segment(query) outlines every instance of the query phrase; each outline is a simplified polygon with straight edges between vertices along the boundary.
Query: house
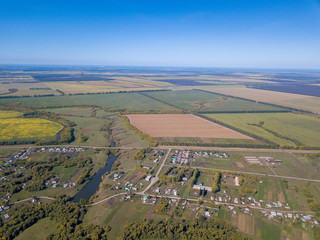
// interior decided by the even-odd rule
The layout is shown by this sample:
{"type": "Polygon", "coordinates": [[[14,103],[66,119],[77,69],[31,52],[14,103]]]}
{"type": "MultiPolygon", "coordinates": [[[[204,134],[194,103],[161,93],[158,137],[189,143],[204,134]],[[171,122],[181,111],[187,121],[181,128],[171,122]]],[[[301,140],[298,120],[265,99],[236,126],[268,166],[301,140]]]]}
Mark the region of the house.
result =
{"type": "Polygon", "coordinates": [[[142,197],[142,203],[147,204],[148,202],[148,195],[147,197],[146,195],[142,197]]]}
{"type": "Polygon", "coordinates": [[[152,177],[152,175],[148,175],[145,179],[146,181],[150,181],[152,177]]]}

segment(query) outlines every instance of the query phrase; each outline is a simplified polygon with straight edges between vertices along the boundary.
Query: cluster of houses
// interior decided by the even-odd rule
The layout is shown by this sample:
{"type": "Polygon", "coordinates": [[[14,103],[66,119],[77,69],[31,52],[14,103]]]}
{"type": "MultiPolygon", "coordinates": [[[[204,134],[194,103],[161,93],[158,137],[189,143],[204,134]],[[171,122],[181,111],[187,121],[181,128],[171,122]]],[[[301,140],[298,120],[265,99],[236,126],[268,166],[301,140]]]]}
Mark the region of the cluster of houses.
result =
{"type": "Polygon", "coordinates": [[[120,179],[121,177],[122,179],[123,173],[115,173],[113,176],[113,181],[116,181],[120,179]]]}
{"type": "Polygon", "coordinates": [[[4,221],[5,220],[9,220],[10,217],[8,211],[10,210],[10,206],[0,206],[0,213],[4,213],[3,216],[4,221]]]}
{"type": "Polygon", "coordinates": [[[288,203],[283,203],[279,201],[271,201],[257,200],[253,197],[251,196],[244,198],[246,197],[242,197],[238,198],[239,197],[234,197],[234,198],[227,194],[225,194],[221,196],[211,196],[211,200],[216,202],[217,204],[222,203],[232,203],[240,205],[245,205],[253,207],[257,207],[274,208],[280,208],[290,210],[290,207],[288,203]]]}
{"type": "Polygon", "coordinates": [[[152,204],[154,205],[156,203],[157,199],[156,197],[153,197],[145,195],[143,196],[142,196],[141,200],[143,204],[152,204]]]}
{"type": "Polygon", "coordinates": [[[289,212],[273,211],[269,211],[263,210],[262,212],[261,210],[261,215],[268,218],[269,220],[278,222],[287,221],[297,222],[301,222],[303,226],[310,226],[312,227],[319,226],[319,222],[316,220],[314,216],[305,214],[293,213],[289,212]]]}
{"type": "MultiPolygon", "coordinates": [[[[179,190],[175,189],[166,188],[164,192],[164,194],[170,196],[168,195],[174,196],[178,196],[178,191],[179,190]]],[[[156,192],[154,193],[161,194],[161,190],[160,187],[158,187],[153,191],[156,192]]]]}
{"type": "Polygon", "coordinates": [[[204,157],[208,157],[223,158],[229,158],[229,155],[227,153],[221,152],[213,152],[215,153],[211,152],[204,151],[202,152],[194,152],[194,158],[204,157]]]}
{"type": "Polygon", "coordinates": [[[45,152],[56,153],[60,153],[77,152],[82,152],[86,150],[84,148],[76,147],[72,148],[74,147],[66,148],[68,147],[59,148],[61,147],[55,147],[57,148],[52,147],[48,148],[42,147],[43,148],[36,150],[39,152],[45,152]]]}
{"type": "Polygon", "coordinates": [[[59,183],[59,179],[61,178],[57,177],[55,178],[53,178],[46,182],[45,183],[46,187],[51,187],[55,188],[58,187],[59,183]]]}
{"type": "Polygon", "coordinates": [[[63,186],[63,188],[73,188],[77,186],[77,184],[75,183],[65,183],[63,186]]]}
{"type": "Polygon", "coordinates": [[[275,166],[277,164],[281,164],[282,162],[283,161],[279,159],[275,159],[271,157],[262,157],[250,156],[246,156],[244,157],[247,162],[252,165],[263,165],[267,163],[272,164],[270,165],[275,166]]]}
{"type": "Polygon", "coordinates": [[[190,155],[189,151],[180,151],[176,150],[173,155],[170,163],[174,165],[187,165],[190,163],[189,156],[190,158],[189,153],[190,155]]]}
{"type": "Polygon", "coordinates": [[[161,158],[164,154],[164,151],[162,150],[154,150],[154,158],[156,158],[152,161],[155,163],[159,162],[161,158]]]}
{"type": "Polygon", "coordinates": [[[24,149],[22,150],[17,154],[12,157],[6,162],[4,164],[1,168],[0,166],[0,171],[3,170],[5,170],[7,167],[8,166],[16,160],[18,159],[23,160],[25,160],[29,158],[31,153],[31,149],[26,150],[24,149]]]}

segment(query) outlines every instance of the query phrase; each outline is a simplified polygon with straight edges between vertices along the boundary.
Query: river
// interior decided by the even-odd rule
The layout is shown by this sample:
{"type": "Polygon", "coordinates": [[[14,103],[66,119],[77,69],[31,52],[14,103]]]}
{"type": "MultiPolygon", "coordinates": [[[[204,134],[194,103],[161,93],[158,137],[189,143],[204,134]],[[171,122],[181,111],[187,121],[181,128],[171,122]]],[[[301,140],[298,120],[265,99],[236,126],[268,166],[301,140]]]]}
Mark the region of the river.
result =
{"type": "Polygon", "coordinates": [[[82,199],[88,200],[90,199],[92,195],[94,195],[99,188],[99,185],[102,181],[101,177],[107,172],[110,172],[111,169],[113,164],[117,159],[114,155],[110,154],[108,159],[106,165],[96,173],[87,185],[78,192],[72,200],[74,202],[79,202],[81,198],[82,199]]]}

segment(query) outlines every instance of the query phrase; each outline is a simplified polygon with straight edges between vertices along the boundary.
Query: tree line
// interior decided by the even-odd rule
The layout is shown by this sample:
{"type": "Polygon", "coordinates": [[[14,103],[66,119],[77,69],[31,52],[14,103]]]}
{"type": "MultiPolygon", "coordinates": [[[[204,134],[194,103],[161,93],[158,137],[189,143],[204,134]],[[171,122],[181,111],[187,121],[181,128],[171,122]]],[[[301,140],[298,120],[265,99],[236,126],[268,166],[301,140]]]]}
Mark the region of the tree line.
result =
{"type": "Polygon", "coordinates": [[[139,223],[132,223],[126,226],[122,234],[119,239],[122,240],[149,239],[185,239],[192,240],[201,239],[224,240],[245,240],[250,239],[245,236],[237,231],[234,227],[227,223],[222,220],[215,218],[206,219],[201,215],[200,219],[195,219],[191,221],[168,220],[145,220],[139,223]]]}

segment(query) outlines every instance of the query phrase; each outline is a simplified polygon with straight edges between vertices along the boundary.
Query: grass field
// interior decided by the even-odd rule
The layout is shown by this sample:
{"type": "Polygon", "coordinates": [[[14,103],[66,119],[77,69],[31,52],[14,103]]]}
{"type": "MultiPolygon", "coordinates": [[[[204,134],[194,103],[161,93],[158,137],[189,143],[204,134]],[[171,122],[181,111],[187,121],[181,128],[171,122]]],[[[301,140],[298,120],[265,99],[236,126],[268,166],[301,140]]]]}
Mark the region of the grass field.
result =
{"type": "Polygon", "coordinates": [[[237,132],[194,115],[188,114],[136,114],[134,115],[127,115],[129,119],[131,124],[147,134],[153,137],[189,137],[212,138],[220,138],[243,139],[253,139],[245,135],[237,132]]]}
{"type": "Polygon", "coordinates": [[[35,224],[23,231],[20,235],[14,239],[17,240],[40,240],[47,239],[47,236],[48,238],[50,234],[54,234],[56,230],[56,226],[57,224],[52,220],[49,219],[51,218],[45,218],[40,220],[35,224]]]}
{"type": "Polygon", "coordinates": [[[110,233],[108,234],[108,238],[112,239],[116,239],[120,235],[123,230],[123,227],[130,222],[134,222],[141,221],[147,216],[148,212],[152,209],[153,205],[146,205],[141,203],[140,197],[136,197],[133,201],[128,202],[124,202],[117,200],[116,201],[112,200],[108,201],[108,203],[95,206],[90,208],[88,212],[85,217],[85,223],[92,223],[102,225],[108,224],[112,229],[110,233]],[[111,204],[112,210],[110,207],[111,204]]]}
{"type": "Polygon", "coordinates": [[[236,98],[225,97],[217,94],[205,92],[194,90],[183,90],[181,91],[150,92],[146,94],[150,96],[159,99],[175,106],[189,111],[208,112],[218,112],[259,111],[276,111],[283,110],[280,108],[266,105],[244,100],[234,99],[236,98]]]}
{"type": "Polygon", "coordinates": [[[264,240],[280,240],[281,238],[281,227],[275,224],[268,223],[264,221],[262,223],[262,234],[261,239],[264,240]]]}
{"type": "Polygon", "coordinates": [[[320,131],[320,120],[317,118],[309,116],[290,113],[250,113],[246,114],[206,114],[207,117],[223,122],[229,125],[264,138],[272,141],[282,146],[295,146],[294,142],[293,142],[284,138],[286,137],[299,141],[305,146],[314,147],[320,147],[319,137],[320,131]],[[251,124],[259,124],[259,122],[264,122],[263,127],[281,135],[281,137],[275,135],[258,126],[248,125],[251,124]]]}
{"type": "Polygon", "coordinates": [[[80,117],[67,116],[65,118],[76,123],[78,125],[74,127],[74,129],[75,141],[70,144],[75,145],[79,145],[100,146],[109,146],[110,142],[105,136],[105,132],[100,130],[104,125],[108,124],[109,120],[105,119],[101,119],[80,117]],[[82,134],[83,135],[89,138],[84,142],[79,142],[79,138],[82,134]]]}
{"type": "Polygon", "coordinates": [[[247,88],[243,86],[228,86],[202,87],[197,87],[197,88],[218,93],[239,97],[253,100],[258,101],[270,103],[278,105],[311,111],[316,113],[320,113],[320,97],[315,97],[303,95],[287,93],[273,91],[253,89],[254,88],[247,88]]]}
{"type": "Polygon", "coordinates": [[[63,96],[52,97],[30,98],[18,98],[0,99],[0,103],[15,102],[20,102],[24,106],[30,107],[63,106],[96,105],[102,106],[108,108],[130,109],[133,110],[173,110],[174,108],[162,103],[141,95],[137,93],[113,93],[109,94],[97,94],[85,95],[63,96]]]}
{"type": "Polygon", "coordinates": [[[52,171],[53,172],[60,175],[62,179],[67,179],[71,177],[73,173],[77,170],[77,167],[76,166],[67,168],[63,168],[62,166],[57,166],[53,168],[52,171]]]}
{"type": "Polygon", "coordinates": [[[43,119],[35,118],[18,118],[23,114],[19,112],[7,111],[0,111],[0,141],[15,140],[42,140],[55,139],[56,135],[63,127],[63,126],[57,123],[43,119]]]}

